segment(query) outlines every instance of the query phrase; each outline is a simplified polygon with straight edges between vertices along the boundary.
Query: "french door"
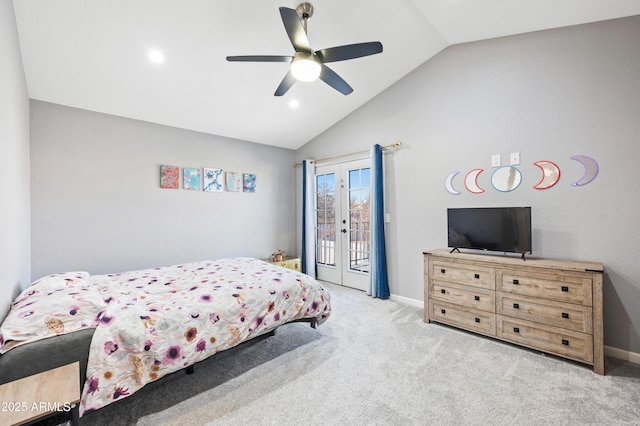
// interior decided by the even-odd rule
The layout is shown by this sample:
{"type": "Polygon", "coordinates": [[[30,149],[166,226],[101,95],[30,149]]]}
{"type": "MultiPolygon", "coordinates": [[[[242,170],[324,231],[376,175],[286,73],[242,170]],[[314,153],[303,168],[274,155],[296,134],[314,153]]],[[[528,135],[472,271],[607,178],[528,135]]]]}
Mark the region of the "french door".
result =
{"type": "Polygon", "coordinates": [[[364,159],[329,165],[316,166],[315,172],[316,218],[316,255],[317,273],[318,279],[366,291],[368,287],[368,281],[370,250],[370,190],[371,184],[369,159],[364,159]]]}

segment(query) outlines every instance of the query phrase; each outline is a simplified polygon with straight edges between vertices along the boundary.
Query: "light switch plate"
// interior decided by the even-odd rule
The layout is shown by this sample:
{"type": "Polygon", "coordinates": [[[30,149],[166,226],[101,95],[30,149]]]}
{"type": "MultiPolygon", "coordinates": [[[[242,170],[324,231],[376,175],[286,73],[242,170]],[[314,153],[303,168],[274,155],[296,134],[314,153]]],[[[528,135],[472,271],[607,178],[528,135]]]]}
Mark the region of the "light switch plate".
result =
{"type": "Polygon", "coordinates": [[[491,158],[491,167],[500,167],[501,165],[501,158],[500,154],[493,154],[491,158]]]}
{"type": "Polygon", "coordinates": [[[391,221],[391,217],[389,213],[385,213],[384,218],[384,222],[386,223],[390,223],[391,221]]]}
{"type": "Polygon", "coordinates": [[[511,153],[510,156],[510,164],[513,165],[519,165],[520,163],[520,153],[511,153]]]}

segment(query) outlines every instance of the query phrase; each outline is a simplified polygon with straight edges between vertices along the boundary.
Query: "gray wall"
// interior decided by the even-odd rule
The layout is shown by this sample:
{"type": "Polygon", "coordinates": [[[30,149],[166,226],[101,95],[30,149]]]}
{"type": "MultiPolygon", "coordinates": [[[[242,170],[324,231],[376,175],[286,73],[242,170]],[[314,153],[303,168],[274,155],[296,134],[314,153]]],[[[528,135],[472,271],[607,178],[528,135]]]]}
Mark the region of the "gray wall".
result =
{"type": "Polygon", "coordinates": [[[31,179],[32,273],[34,278],[59,271],[84,270],[93,273],[106,273],[237,255],[264,258],[280,247],[293,253],[295,246],[295,174],[292,166],[294,151],[235,140],[37,101],[31,101],[31,179]],[[231,192],[216,193],[159,188],[159,167],[164,164],[186,167],[217,167],[230,171],[256,173],[257,189],[255,193],[231,192]]]}
{"type": "Polygon", "coordinates": [[[634,171],[640,160],[640,16],[458,45],[447,48],[360,109],[297,151],[296,159],[325,157],[366,148],[375,143],[388,144],[400,139],[404,144],[402,150],[385,156],[387,209],[393,221],[386,227],[391,294],[423,300],[423,278],[422,251],[447,246],[446,211],[448,207],[485,206],[532,206],[534,255],[541,257],[599,261],[605,265],[604,314],[606,345],[640,354],[640,267],[636,247],[640,240],[640,193],[634,171]],[[498,192],[490,187],[491,154],[502,154],[503,165],[512,151],[521,153],[523,181],[518,189],[509,193],[498,192]],[[551,159],[561,167],[560,183],[548,190],[532,189],[542,176],[534,161],[551,159]],[[569,157],[579,154],[589,155],[598,161],[601,174],[590,184],[581,188],[570,185],[582,176],[582,167],[569,157]],[[463,175],[476,167],[484,168],[478,183],[487,190],[478,196],[463,189],[463,175]],[[444,191],[445,177],[455,170],[461,172],[453,182],[463,194],[456,196],[444,191]]]}
{"type": "Polygon", "coordinates": [[[0,194],[0,261],[0,318],[4,317],[9,308],[10,303],[20,290],[30,283],[30,245],[29,206],[29,103],[19,47],[12,0],[0,0],[0,194]]]}

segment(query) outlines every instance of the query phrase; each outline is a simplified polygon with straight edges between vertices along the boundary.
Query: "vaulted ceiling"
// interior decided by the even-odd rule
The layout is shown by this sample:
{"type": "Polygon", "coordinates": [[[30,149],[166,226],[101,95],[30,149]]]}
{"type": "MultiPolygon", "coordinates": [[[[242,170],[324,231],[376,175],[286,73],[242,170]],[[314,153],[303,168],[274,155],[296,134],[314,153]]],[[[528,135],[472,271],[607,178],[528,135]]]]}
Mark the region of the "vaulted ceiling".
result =
{"type": "Polygon", "coordinates": [[[225,61],[228,55],[293,55],[293,49],[284,29],[278,8],[283,6],[294,9],[301,1],[277,0],[13,0],[29,98],[259,143],[295,149],[312,139],[448,46],[453,44],[640,14],[640,0],[313,0],[314,13],[308,24],[308,36],[313,49],[378,40],[385,46],[382,54],[331,64],[331,68],[353,87],[354,92],[346,97],[319,80],[311,83],[298,82],[282,98],[273,95],[288,69],[288,63],[242,63],[225,61]],[[156,63],[149,60],[149,52],[155,49],[163,54],[164,62],[156,63]]]}

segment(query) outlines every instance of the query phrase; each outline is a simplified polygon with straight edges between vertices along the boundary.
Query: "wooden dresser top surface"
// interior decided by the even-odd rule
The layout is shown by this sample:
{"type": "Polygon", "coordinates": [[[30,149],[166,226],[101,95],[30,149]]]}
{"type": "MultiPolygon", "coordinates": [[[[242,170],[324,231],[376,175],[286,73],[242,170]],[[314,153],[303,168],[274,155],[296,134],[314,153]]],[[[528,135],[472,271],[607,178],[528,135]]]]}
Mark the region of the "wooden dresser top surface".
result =
{"type": "Polygon", "coordinates": [[[526,261],[519,257],[495,254],[456,252],[451,253],[449,249],[435,249],[422,252],[426,255],[429,255],[451,259],[455,259],[471,261],[479,261],[491,263],[501,267],[510,266],[541,267],[554,269],[571,270],[576,271],[603,272],[604,268],[602,263],[596,262],[550,259],[531,257],[526,257],[526,261]]]}

